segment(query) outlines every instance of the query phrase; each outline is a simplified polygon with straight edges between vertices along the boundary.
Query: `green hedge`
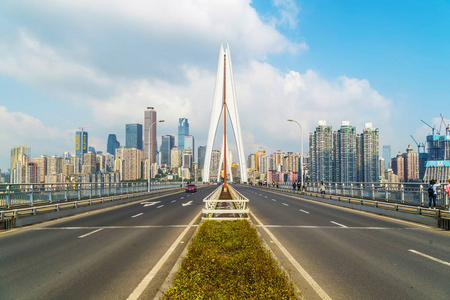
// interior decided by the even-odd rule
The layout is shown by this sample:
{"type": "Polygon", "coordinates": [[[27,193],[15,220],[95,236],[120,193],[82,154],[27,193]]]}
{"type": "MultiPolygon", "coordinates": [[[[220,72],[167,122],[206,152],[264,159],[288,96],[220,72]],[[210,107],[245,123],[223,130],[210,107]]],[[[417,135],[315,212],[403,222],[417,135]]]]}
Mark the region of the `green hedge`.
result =
{"type": "Polygon", "coordinates": [[[261,246],[261,242],[255,229],[245,220],[223,222],[207,221],[200,226],[197,234],[189,247],[187,256],[183,259],[181,267],[178,271],[174,285],[164,295],[166,299],[297,299],[297,295],[294,289],[293,283],[289,283],[285,274],[273,259],[269,251],[261,246]]]}

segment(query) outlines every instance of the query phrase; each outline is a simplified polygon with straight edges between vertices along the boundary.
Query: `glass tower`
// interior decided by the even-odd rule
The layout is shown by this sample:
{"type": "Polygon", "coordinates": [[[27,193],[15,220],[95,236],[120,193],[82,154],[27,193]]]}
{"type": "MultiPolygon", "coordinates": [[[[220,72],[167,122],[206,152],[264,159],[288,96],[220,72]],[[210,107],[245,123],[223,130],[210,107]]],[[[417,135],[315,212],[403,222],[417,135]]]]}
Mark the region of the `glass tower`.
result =
{"type": "Polygon", "coordinates": [[[141,150],[143,149],[142,130],[142,125],[140,124],[126,124],[126,143],[125,147],[128,148],[135,148],[141,150]]]}
{"type": "Polygon", "coordinates": [[[107,153],[111,154],[115,156],[115,151],[119,146],[120,148],[120,144],[117,140],[117,138],[115,134],[109,134],[107,144],[107,153]]]}
{"type": "Polygon", "coordinates": [[[383,150],[384,166],[385,170],[390,169],[391,167],[391,146],[389,145],[383,145],[383,150]]]}
{"type": "Polygon", "coordinates": [[[168,166],[172,165],[171,164],[171,150],[174,148],[175,144],[175,136],[171,135],[164,135],[166,136],[162,136],[162,141],[160,150],[161,158],[161,164],[165,164],[168,166]]]}
{"type": "Polygon", "coordinates": [[[188,119],[186,118],[179,118],[178,131],[178,148],[182,151],[184,151],[185,147],[185,137],[189,135],[189,126],[188,119]]]}

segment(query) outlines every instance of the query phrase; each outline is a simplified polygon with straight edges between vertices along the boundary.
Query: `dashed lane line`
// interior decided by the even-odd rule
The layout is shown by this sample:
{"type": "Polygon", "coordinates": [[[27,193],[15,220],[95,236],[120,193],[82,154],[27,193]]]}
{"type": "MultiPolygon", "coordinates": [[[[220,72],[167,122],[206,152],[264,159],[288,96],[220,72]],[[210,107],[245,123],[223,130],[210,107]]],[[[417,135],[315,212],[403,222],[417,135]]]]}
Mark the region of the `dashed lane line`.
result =
{"type": "Polygon", "coordinates": [[[164,207],[164,205],[161,205],[156,208],[158,209],[164,207]]]}
{"type": "Polygon", "coordinates": [[[272,199],[272,201],[276,202],[277,200],[276,199],[272,199]]]}
{"type": "Polygon", "coordinates": [[[286,203],[282,203],[283,205],[288,206],[290,205],[286,203]]]}
{"type": "Polygon", "coordinates": [[[414,253],[429,259],[434,261],[438,262],[447,266],[450,266],[450,262],[447,262],[437,258],[431,256],[420,252],[412,249],[409,249],[410,252],[414,253]]]}
{"type": "Polygon", "coordinates": [[[297,270],[305,279],[322,299],[327,300],[331,300],[331,298],[318,284],[307,272],[294,258],[287,250],[278,240],[255,215],[252,211],[250,213],[256,221],[264,230],[287,258],[297,270]]]}
{"type": "Polygon", "coordinates": [[[78,239],[79,237],[80,239],[96,233],[104,229],[102,228],[95,230],[86,234],[79,236],[78,235],[78,239]]]}
{"type": "Polygon", "coordinates": [[[135,218],[140,216],[144,214],[142,213],[137,214],[130,217],[132,218],[135,218]]]}
{"type": "Polygon", "coordinates": [[[344,228],[347,228],[348,226],[342,224],[332,221],[329,222],[336,225],[337,225],[344,228]]]}
{"type": "Polygon", "coordinates": [[[171,203],[177,202],[176,201],[176,200],[172,200],[171,203]]]}
{"type": "Polygon", "coordinates": [[[306,214],[311,214],[309,212],[301,209],[298,210],[306,214]]]}

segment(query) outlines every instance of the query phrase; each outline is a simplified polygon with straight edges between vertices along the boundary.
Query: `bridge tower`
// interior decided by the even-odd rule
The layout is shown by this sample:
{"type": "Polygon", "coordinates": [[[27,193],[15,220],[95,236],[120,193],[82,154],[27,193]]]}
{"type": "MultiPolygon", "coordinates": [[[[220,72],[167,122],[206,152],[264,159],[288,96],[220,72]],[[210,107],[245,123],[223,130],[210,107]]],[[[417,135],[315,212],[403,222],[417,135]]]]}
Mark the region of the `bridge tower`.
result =
{"type": "MultiPolygon", "coordinates": [[[[234,135],[236,140],[238,157],[241,176],[241,183],[248,181],[247,176],[247,171],[242,138],[240,122],[237,104],[237,100],[233,76],[230,51],[228,43],[227,44],[226,52],[221,44],[220,48],[218,65],[215,86],[210,124],[204,163],[203,176],[203,182],[209,182],[210,178],[210,170],[212,149],[216,135],[220,117],[223,111],[225,119],[227,111],[231,122],[234,135]]],[[[226,157],[224,157],[226,150],[226,137],[224,136],[225,149],[221,154],[223,160],[226,161],[226,157]]]]}

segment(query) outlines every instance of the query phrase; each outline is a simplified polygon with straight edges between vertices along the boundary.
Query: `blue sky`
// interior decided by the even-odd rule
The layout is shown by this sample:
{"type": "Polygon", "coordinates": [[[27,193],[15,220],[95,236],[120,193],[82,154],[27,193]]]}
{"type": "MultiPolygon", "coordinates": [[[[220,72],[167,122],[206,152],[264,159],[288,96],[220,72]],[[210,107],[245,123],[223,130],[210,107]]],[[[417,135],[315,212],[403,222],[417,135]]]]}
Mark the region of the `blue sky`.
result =
{"type": "Polygon", "coordinates": [[[75,132],[79,126],[93,126],[89,130],[90,145],[105,152],[108,133],[115,133],[124,145],[125,123],[143,123],[143,111],[148,106],[155,106],[159,117],[167,121],[158,127],[158,135],[177,134],[177,118],[187,117],[197,146],[206,144],[219,46],[222,41],[230,43],[246,155],[262,147],[268,150],[300,151],[298,129],[285,119],[294,118],[303,125],[305,149],[307,145],[307,133],[313,131],[319,120],[326,120],[336,131],[343,120],[348,120],[361,132],[367,121],[380,129],[380,145],[391,144],[393,156],[412,143],[411,134],[420,142],[432,131],[419,120],[440,126],[440,113],[450,124],[450,111],[446,109],[449,97],[450,43],[450,1],[291,1],[287,0],[255,1],[230,0],[226,1],[128,1],[110,0],[87,1],[25,0],[19,1],[5,0],[0,3],[0,168],[5,171],[9,166],[10,148],[20,145],[31,146],[33,158],[42,155],[60,155],[65,151],[74,151],[75,132]]]}

